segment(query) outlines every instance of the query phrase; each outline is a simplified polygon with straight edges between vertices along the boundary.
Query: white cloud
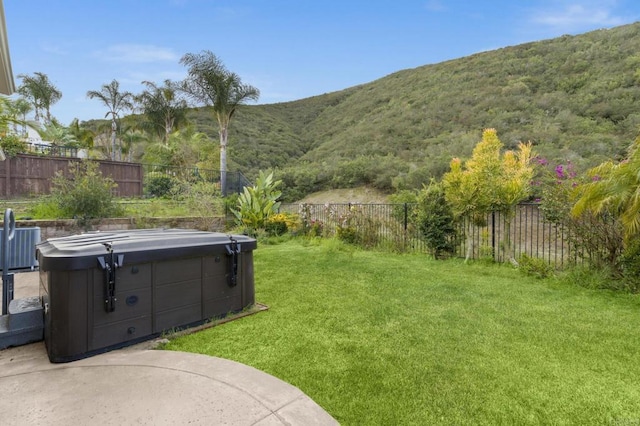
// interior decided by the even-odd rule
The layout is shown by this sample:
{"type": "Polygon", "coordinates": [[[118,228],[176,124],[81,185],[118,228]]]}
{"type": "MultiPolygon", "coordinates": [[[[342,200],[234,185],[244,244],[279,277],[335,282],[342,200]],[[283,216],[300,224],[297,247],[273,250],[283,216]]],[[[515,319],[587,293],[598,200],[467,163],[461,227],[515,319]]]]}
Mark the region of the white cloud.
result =
{"type": "Polygon", "coordinates": [[[179,56],[170,49],[151,45],[129,44],[119,44],[110,46],[103,50],[94,52],[94,56],[107,61],[137,63],[145,63],[165,61],[179,61],[179,56]]]}
{"type": "Polygon", "coordinates": [[[140,85],[142,81],[150,81],[161,85],[165,80],[169,79],[175,81],[183,80],[186,76],[186,71],[161,71],[153,70],[148,72],[140,71],[131,72],[126,76],[121,77],[119,81],[124,84],[131,85],[140,85]]]}
{"type": "Polygon", "coordinates": [[[607,1],[602,1],[598,2],[573,2],[564,6],[551,9],[540,10],[532,12],[532,22],[536,24],[554,28],[566,32],[578,31],[587,28],[598,28],[615,26],[624,24],[629,19],[624,17],[615,15],[615,2],[607,1]]]}
{"type": "Polygon", "coordinates": [[[44,52],[53,54],[58,55],[64,56],[69,54],[69,51],[61,46],[52,44],[47,42],[41,44],[41,48],[44,52]]]}
{"type": "Polygon", "coordinates": [[[436,12],[440,12],[446,10],[446,8],[444,4],[439,0],[428,0],[425,5],[426,9],[430,11],[436,12]]]}

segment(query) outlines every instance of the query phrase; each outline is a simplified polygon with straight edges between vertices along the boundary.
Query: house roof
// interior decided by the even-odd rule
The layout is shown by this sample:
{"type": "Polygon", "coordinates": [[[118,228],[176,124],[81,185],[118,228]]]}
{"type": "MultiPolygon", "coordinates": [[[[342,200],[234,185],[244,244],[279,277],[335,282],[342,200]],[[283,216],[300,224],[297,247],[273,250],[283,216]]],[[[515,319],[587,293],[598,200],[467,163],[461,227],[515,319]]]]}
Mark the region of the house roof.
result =
{"type": "Polygon", "coordinates": [[[10,58],[9,46],[6,28],[4,9],[2,0],[0,0],[0,93],[7,95],[13,94],[16,90],[10,58]]]}

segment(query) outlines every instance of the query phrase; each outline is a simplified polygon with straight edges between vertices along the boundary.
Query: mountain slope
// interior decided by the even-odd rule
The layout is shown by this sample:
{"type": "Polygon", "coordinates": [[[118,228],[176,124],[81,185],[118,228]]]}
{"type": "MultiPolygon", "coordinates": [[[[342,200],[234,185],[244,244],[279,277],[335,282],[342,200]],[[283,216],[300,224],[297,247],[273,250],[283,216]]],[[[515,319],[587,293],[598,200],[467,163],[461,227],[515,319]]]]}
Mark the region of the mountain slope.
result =
{"type": "MultiPolygon", "coordinates": [[[[520,141],[532,141],[538,153],[555,162],[571,161],[584,169],[608,158],[621,158],[637,134],[640,121],[640,23],[509,47],[441,63],[398,72],[370,83],[336,92],[288,103],[242,107],[234,118],[229,136],[231,165],[253,175],[260,169],[277,169],[291,199],[311,191],[331,187],[349,187],[366,183],[385,190],[417,186],[443,174],[453,156],[468,156],[484,128],[494,127],[507,148],[514,147],[520,141]]],[[[202,129],[218,140],[211,116],[203,108],[196,113],[202,129]]]]}

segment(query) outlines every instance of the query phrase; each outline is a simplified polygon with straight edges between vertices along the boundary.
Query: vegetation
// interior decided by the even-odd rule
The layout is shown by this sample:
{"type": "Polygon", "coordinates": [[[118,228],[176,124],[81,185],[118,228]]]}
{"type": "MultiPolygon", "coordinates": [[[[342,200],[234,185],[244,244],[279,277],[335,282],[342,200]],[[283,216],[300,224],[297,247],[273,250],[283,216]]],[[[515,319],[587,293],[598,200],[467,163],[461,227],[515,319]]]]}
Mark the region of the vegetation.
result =
{"type": "MultiPolygon", "coordinates": [[[[217,99],[200,92],[199,103],[205,107],[190,109],[186,115],[195,130],[228,145],[228,164],[223,169],[240,170],[253,181],[261,170],[272,170],[282,183],[283,201],[296,201],[308,194],[322,189],[367,186],[389,192],[405,189],[419,189],[432,178],[438,179],[447,172],[451,157],[468,158],[477,140],[478,128],[497,128],[507,151],[516,149],[519,142],[531,141],[536,152],[553,164],[565,164],[570,160],[579,173],[608,160],[618,161],[626,156],[625,146],[636,137],[640,123],[640,55],[640,23],[504,48],[441,63],[400,71],[370,83],[293,102],[265,105],[243,105],[232,102],[225,107],[213,105],[217,99]]],[[[148,146],[158,142],[160,129],[154,132],[143,129],[151,118],[140,105],[141,114],[124,117],[119,138],[125,140],[124,128],[132,128],[144,134],[146,140],[138,139],[129,159],[139,160],[148,146]]],[[[211,52],[185,55],[182,62],[195,72],[187,79],[193,83],[197,72],[210,71],[221,78],[210,83],[231,82],[232,75],[211,52]]],[[[99,147],[111,132],[110,123],[94,120],[82,124],[95,133],[95,145],[99,147]]],[[[148,94],[158,94],[171,86],[149,83],[148,94]]],[[[208,169],[218,168],[211,162],[226,162],[217,155],[208,157],[208,169]]]]}
{"type": "Polygon", "coordinates": [[[136,102],[140,105],[140,109],[142,113],[142,120],[141,127],[158,137],[167,145],[171,133],[178,130],[187,124],[187,112],[188,106],[186,100],[180,97],[179,84],[169,80],[165,80],[163,86],[159,86],[152,82],[146,81],[142,81],[146,88],[141,94],[135,97],[136,102]]]}
{"type": "MultiPolygon", "coordinates": [[[[45,123],[51,123],[52,119],[50,108],[62,98],[62,94],[58,88],[50,81],[47,75],[41,72],[36,72],[33,75],[21,74],[17,75],[22,81],[21,85],[17,88],[18,93],[32,105],[35,113],[35,121],[39,121],[41,114],[45,113],[45,123]]],[[[26,111],[26,107],[21,106],[21,111],[26,111]]]]}
{"type": "Polygon", "coordinates": [[[279,181],[275,181],[272,174],[267,175],[263,172],[261,172],[254,186],[244,188],[243,192],[239,195],[236,208],[231,210],[236,217],[238,225],[244,228],[245,231],[253,235],[260,229],[264,229],[270,216],[274,215],[278,212],[278,208],[280,204],[278,200],[282,193],[276,188],[282,183],[279,181]]]}
{"type": "Polygon", "coordinates": [[[220,144],[220,179],[222,195],[226,195],[227,148],[229,127],[231,120],[239,106],[245,102],[259,99],[259,90],[249,85],[243,83],[238,75],[227,70],[219,58],[209,51],[204,51],[199,54],[188,53],[182,57],[181,63],[188,67],[188,77],[183,81],[182,88],[186,93],[198,103],[211,106],[218,125],[218,129],[220,144]]]}
{"type": "Polygon", "coordinates": [[[108,110],[104,117],[111,117],[111,150],[110,152],[111,160],[122,160],[121,144],[118,151],[116,145],[118,125],[118,120],[122,112],[133,109],[133,95],[129,92],[120,90],[120,86],[118,81],[114,79],[109,83],[102,86],[100,91],[91,90],[87,92],[87,96],[91,99],[97,98],[108,110]],[[116,153],[120,154],[117,157],[116,153]]]}
{"type": "Polygon", "coordinates": [[[631,295],[589,290],[552,279],[539,279],[523,276],[510,267],[478,264],[464,265],[458,260],[436,262],[420,256],[384,254],[357,250],[333,240],[316,245],[316,240],[294,240],[281,245],[262,246],[254,253],[256,276],[256,300],[269,306],[267,311],[171,341],[165,348],[209,354],[242,362],[269,373],[300,388],[344,425],[415,424],[613,424],[640,417],[639,392],[633,377],[640,375],[640,367],[634,356],[638,340],[636,326],[640,319],[639,298],[631,295]]]}
{"type": "Polygon", "coordinates": [[[15,135],[6,135],[0,139],[0,147],[5,155],[9,157],[12,157],[19,153],[22,153],[26,151],[26,144],[23,139],[15,135]]]}
{"type": "Polygon", "coordinates": [[[59,173],[54,177],[51,198],[51,202],[57,209],[56,218],[76,218],[83,222],[94,219],[118,216],[117,207],[112,192],[116,185],[111,178],[105,177],[99,171],[97,163],[90,161],[83,161],[70,168],[69,177],[59,173]]]}
{"type": "Polygon", "coordinates": [[[443,186],[435,182],[431,182],[429,186],[426,186],[421,190],[416,198],[416,206],[413,220],[415,221],[431,252],[435,259],[439,259],[449,257],[455,253],[455,246],[458,238],[454,215],[450,205],[447,202],[445,192],[443,186]]]}
{"type": "MultiPolygon", "coordinates": [[[[482,139],[474,148],[471,159],[463,163],[459,158],[454,158],[451,162],[451,170],[444,175],[443,182],[445,198],[450,205],[454,214],[458,218],[469,216],[473,225],[484,226],[488,214],[492,212],[501,212],[507,216],[505,234],[507,235],[505,252],[509,253],[510,222],[516,205],[527,198],[530,192],[530,186],[533,175],[533,167],[529,164],[531,156],[531,144],[518,143],[518,152],[511,151],[501,152],[503,146],[497,135],[495,129],[487,129],[483,131],[482,139]]],[[[467,249],[472,250],[473,246],[470,239],[467,249]]]]}

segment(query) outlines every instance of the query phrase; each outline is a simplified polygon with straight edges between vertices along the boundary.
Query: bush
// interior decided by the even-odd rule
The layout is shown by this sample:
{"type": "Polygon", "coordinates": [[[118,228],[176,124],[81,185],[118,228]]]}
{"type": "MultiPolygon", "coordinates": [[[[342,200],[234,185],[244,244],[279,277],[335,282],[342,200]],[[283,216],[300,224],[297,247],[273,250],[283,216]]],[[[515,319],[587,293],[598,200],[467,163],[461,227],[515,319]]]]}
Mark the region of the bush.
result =
{"type": "Polygon", "coordinates": [[[160,174],[156,172],[152,172],[146,177],[144,190],[145,194],[151,197],[163,198],[172,196],[175,191],[175,188],[179,186],[179,184],[176,178],[164,174],[160,174]]]}
{"type": "Polygon", "coordinates": [[[373,248],[378,244],[379,240],[378,229],[380,224],[375,219],[361,211],[361,207],[355,205],[350,207],[347,213],[338,218],[338,224],[336,228],[336,235],[338,239],[344,242],[360,246],[364,248],[373,248]]]}
{"type": "Polygon", "coordinates": [[[451,209],[445,198],[443,186],[432,181],[429,186],[423,188],[418,195],[417,200],[418,203],[415,220],[419,230],[435,259],[445,258],[451,256],[455,251],[455,244],[457,237],[456,229],[454,225],[454,217],[451,209]]]}
{"type": "Polygon", "coordinates": [[[272,215],[277,213],[280,203],[278,200],[282,193],[276,190],[281,182],[273,180],[273,174],[266,175],[261,171],[254,187],[245,187],[242,194],[239,195],[237,205],[232,211],[237,220],[237,224],[253,231],[264,228],[266,220],[272,215]]]}
{"type": "Polygon", "coordinates": [[[15,135],[5,135],[0,141],[0,147],[3,151],[7,157],[13,157],[19,153],[23,153],[27,151],[27,146],[26,142],[19,137],[15,135]]]}
{"type": "Polygon", "coordinates": [[[90,219],[96,219],[115,216],[120,213],[119,206],[114,200],[112,192],[118,185],[111,179],[103,177],[98,168],[98,163],[90,161],[84,161],[70,165],[68,178],[58,171],[53,179],[52,198],[64,217],[76,218],[84,222],[90,219]]]}
{"type": "Polygon", "coordinates": [[[533,257],[523,253],[520,257],[518,261],[518,269],[526,275],[533,276],[540,279],[547,278],[553,276],[554,272],[554,267],[544,260],[536,257],[533,257]]]}
{"type": "Polygon", "coordinates": [[[265,222],[265,230],[268,236],[278,236],[283,235],[288,232],[296,233],[301,227],[300,219],[298,215],[285,212],[272,215],[267,218],[265,222]]]}
{"type": "Polygon", "coordinates": [[[628,290],[635,292],[640,292],[640,239],[635,239],[626,246],[620,258],[620,263],[622,271],[622,276],[628,290]]]}

